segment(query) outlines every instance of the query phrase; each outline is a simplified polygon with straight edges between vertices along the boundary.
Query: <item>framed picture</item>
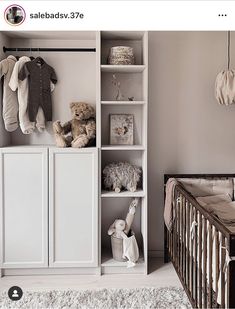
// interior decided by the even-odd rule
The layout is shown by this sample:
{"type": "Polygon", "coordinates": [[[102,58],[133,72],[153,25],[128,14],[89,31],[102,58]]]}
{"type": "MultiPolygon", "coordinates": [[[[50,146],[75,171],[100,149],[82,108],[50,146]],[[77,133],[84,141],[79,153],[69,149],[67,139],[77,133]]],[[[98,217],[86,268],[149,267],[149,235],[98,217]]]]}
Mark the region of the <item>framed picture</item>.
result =
{"type": "Polygon", "coordinates": [[[133,145],[133,139],[134,141],[133,132],[134,115],[130,114],[111,114],[110,117],[110,144],[113,145],[133,145]]]}

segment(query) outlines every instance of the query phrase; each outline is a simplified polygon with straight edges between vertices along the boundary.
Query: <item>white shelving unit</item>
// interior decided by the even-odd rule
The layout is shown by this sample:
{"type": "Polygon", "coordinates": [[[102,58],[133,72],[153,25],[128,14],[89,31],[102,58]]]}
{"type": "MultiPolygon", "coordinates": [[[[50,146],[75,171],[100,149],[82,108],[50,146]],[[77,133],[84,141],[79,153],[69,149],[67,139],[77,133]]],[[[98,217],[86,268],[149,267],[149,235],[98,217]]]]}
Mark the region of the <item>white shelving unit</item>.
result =
{"type": "MultiPolygon", "coordinates": [[[[53,67],[57,73],[59,80],[53,93],[53,121],[59,119],[63,123],[71,118],[69,103],[75,101],[85,101],[96,107],[96,147],[81,149],[58,149],[55,145],[52,127],[52,123],[48,123],[47,130],[42,134],[23,135],[20,129],[10,133],[1,128],[0,136],[4,136],[0,144],[0,159],[3,172],[0,181],[0,190],[5,198],[0,204],[0,271],[0,275],[51,274],[103,274],[120,273],[147,274],[147,160],[148,67],[148,33],[143,31],[129,32],[110,31],[106,32],[59,32],[26,32],[12,31],[0,34],[0,58],[7,56],[1,52],[3,46],[14,47],[42,46],[51,48],[56,46],[87,47],[96,48],[96,53],[73,53],[69,54],[59,53],[43,53],[42,57],[53,67]],[[140,258],[135,268],[127,268],[126,262],[116,262],[112,256],[110,238],[106,231],[116,218],[125,218],[131,201],[136,197],[140,199],[133,224],[133,228],[140,250],[140,258]],[[102,186],[102,170],[108,163],[126,161],[142,167],[142,180],[140,186],[136,192],[123,191],[119,193],[104,190],[102,186]],[[109,114],[134,114],[134,145],[109,145],[109,114]],[[110,48],[118,45],[127,45],[133,47],[135,56],[135,65],[107,65],[107,59],[110,48]],[[21,246],[15,247],[14,220],[18,213],[18,202],[22,198],[24,203],[19,214],[26,223],[18,225],[18,241],[21,246]],[[111,82],[113,73],[118,76],[124,96],[123,101],[115,101],[115,90],[111,82]],[[76,180],[76,187],[81,180],[78,190],[63,180],[67,175],[76,180]],[[25,237],[33,242],[31,250],[22,249],[25,245],[25,237]],[[79,191],[82,198],[69,192],[79,191]],[[34,178],[39,180],[35,183],[28,180],[34,178]],[[71,72],[75,72],[76,78],[71,78],[71,72]],[[14,197],[11,196],[12,189],[15,193],[14,197]],[[32,204],[36,208],[32,212],[32,204]],[[15,208],[17,213],[11,213],[15,208]],[[65,186],[65,191],[60,189],[65,186]],[[128,100],[133,97],[133,101],[128,100]]],[[[16,52],[20,56],[31,54],[16,52]]]]}
{"type": "Polygon", "coordinates": [[[147,147],[147,117],[148,95],[148,32],[134,32],[106,31],[97,33],[97,92],[97,124],[98,122],[97,144],[100,149],[100,156],[99,161],[100,169],[100,192],[99,197],[100,207],[99,211],[100,231],[100,250],[101,273],[137,273],[146,274],[148,257],[147,252],[147,147]],[[110,238],[107,234],[108,226],[117,218],[123,218],[127,213],[131,199],[138,196],[140,200],[133,227],[139,247],[141,256],[136,267],[130,269],[126,267],[126,262],[117,262],[112,257],[110,238]],[[122,191],[121,193],[116,193],[112,191],[105,191],[102,187],[102,170],[110,162],[126,161],[142,167],[142,183],[140,188],[135,192],[122,191]],[[110,114],[134,114],[134,145],[109,145],[109,118],[110,114]],[[110,48],[119,45],[124,45],[133,47],[135,56],[135,65],[111,65],[107,64],[107,60],[110,48]],[[111,82],[112,74],[115,74],[121,83],[121,88],[124,95],[123,101],[115,101],[115,90],[111,82]],[[127,99],[132,96],[135,96],[132,102],[127,99]]]}

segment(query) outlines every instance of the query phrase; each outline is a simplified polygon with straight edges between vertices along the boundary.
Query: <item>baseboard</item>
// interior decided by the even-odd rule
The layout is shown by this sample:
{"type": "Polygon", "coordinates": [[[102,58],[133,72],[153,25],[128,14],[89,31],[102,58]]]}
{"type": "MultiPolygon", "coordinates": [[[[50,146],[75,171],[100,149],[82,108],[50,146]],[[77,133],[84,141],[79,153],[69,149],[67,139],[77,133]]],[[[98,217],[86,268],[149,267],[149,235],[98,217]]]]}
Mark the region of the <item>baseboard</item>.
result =
{"type": "Polygon", "coordinates": [[[162,250],[149,250],[148,253],[149,257],[159,257],[163,258],[164,256],[164,251],[162,250]]]}

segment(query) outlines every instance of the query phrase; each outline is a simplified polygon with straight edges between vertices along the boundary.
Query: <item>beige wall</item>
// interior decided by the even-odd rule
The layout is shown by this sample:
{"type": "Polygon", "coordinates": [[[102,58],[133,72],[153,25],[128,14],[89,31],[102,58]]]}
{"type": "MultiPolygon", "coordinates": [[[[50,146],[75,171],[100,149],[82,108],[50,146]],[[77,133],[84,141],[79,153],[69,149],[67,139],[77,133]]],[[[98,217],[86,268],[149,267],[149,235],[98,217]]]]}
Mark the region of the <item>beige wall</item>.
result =
{"type": "MultiPolygon", "coordinates": [[[[151,32],[149,36],[149,140],[149,229],[149,250],[163,250],[163,173],[235,173],[235,105],[227,107],[218,105],[214,97],[214,84],[217,73],[226,67],[226,32],[151,32]]],[[[231,54],[233,58],[232,64],[235,64],[235,35],[233,32],[232,39],[231,54]]]]}

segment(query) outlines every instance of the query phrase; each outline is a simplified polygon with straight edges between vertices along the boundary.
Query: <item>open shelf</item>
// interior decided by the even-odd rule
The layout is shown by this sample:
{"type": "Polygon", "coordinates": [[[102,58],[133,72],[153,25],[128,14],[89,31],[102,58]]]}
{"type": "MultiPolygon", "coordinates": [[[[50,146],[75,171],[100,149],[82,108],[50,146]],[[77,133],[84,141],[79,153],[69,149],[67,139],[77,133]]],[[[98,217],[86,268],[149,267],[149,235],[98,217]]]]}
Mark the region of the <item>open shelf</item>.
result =
{"type": "Polygon", "coordinates": [[[142,145],[104,145],[100,148],[103,150],[145,150],[145,147],[142,145]]]}
{"type": "Polygon", "coordinates": [[[142,105],[130,106],[132,105],[121,105],[115,104],[117,105],[102,105],[101,112],[102,112],[101,119],[101,140],[102,150],[105,146],[104,150],[120,149],[121,150],[142,150],[144,149],[143,145],[145,144],[144,137],[144,127],[143,112],[144,106],[142,105]],[[114,115],[123,114],[133,115],[133,145],[110,145],[110,115],[114,115]]]}
{"type": "MultiPolygon", "coordinates": [[[[111,254],[105,253],[102,256],[101,266],[119,267],[127,267],[127,262],[120,262],[113,259],[111,254]]],[[[139,265],[144,264],[144,259],[142,255],[140,255],[139,259],[134,268],[139,265]]]]}
{"type": "MultiPolygon", "coordinates": [[[[144,237],[143,214],[146,210],[144,201],[145,197],[140,198],[139,201],[133,223],[131,228],[135,234],[136,239],[138,246],[140,254],[139,260],[134,267],[127,268],[127,262],[120,262],[113,259],[112,254],[111,241],[111,237],[107,233],[110,226],[116,218],[125,219],[131,202],[134,197],[128,196],[123,196],[123,198],[114,198],[106,196],[109,197],[102,199],[101,216],[101,261],[102,273],[139,273],[143,274],[146,273],[147,265],[146,254],[144,254],[145,243],[144,237]]],[[[129,192],[124,192],[120,194],[128,193],[129,192]]],[[[138,193],[144,193],[142,192],[138,191],[138,193]]]]}
{"type": "Polygon", "coordinates": [[[144,101],[101,101],[101,104],[106,105],[143,105],[147,103],[144,101]]]}
{"type": "MultiPolygon", "coordinates": [[[[113,83],[113,75],[115,75],[118,82],[120,82],[120,86],[121,92],[123,96],[122,101],[130,103],[134,102],[127,99],[130,97],[134,97],[134,101],[145,101],[146,96],[144,95],[143,82],[143,74],[139,72],[130,72],[132,71],[125,72],[121,72],[121,71],[113,73],[111,72],[105,71],[101,73],[101,102],[106,101],[110,102],[114,101],[122,103],[116,100],[117,94],[117,87],[113,83]]],[[[132,104],[128,104],[129,106],[132,104]]],[[[119,103],[115,104],[118,105],[119,103]]]]}
{"type": "Polygon", "coordinates": [[[102,32],[101,39],[101,64],[103,64],[104,65],[108,63],[108,59],[110,51],[111,48],[115,46],[127,46],[133,48],[134,54],[134,64],[136,65],[140,65],[144,64],[143,45],[144,32],[132,32],[120,31],[118,32],[102,32]]]}
{"type": "Polygon", "coordinates": [[[101,194],[102,199],[103,198],[118,197],[116,198],[125,197],[144,197],[145,195],[144,191],[139,189],[140,190],[138,190],[134,192],[126,191],[122,191],[119,193],[117,193],[113,191],[109,191],[103,190],[101,194]]]}
{"type": "Polygon", "coordinates": [[[146,67],[145,65],[101,65],[101,70],[102,72],[117,73],[140,73],[144,71],[146,67]]]}

